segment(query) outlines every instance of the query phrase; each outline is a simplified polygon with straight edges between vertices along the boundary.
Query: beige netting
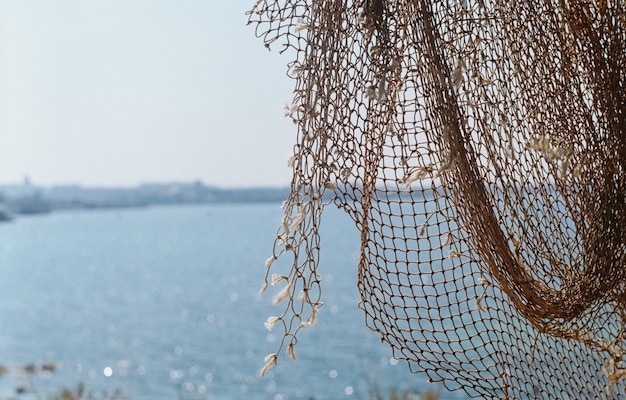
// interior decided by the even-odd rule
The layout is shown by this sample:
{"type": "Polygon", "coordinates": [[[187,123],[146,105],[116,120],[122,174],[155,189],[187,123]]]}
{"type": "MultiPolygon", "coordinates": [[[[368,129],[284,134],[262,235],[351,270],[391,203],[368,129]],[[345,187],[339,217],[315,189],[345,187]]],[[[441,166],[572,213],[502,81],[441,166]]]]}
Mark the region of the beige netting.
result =
{"type": "Polygon", "coordinates": [[[298,126],[298,141],[291,161],[294,173],[291,195],[285,203],[285,216],[268,268],[267,282],[280,286],[275,302],[287,302],[283,314],[269,319],[266,326],[281,325],[286,331],[278,352],[267,357],[265,370],[274,364],[282,350],[293,357],[297,331],[313,323],[321,302],[318,262],[320,216],[328,198],[348,213],[362,233],[358,283],[367,325],[392,346],[394,357],[406,360],[413,372],[422,371],[451,389],[461,388],[471,396],[518,398],[601,398],[625,396],[626,308],[626,7],[624,1],[358,0],[259,0],[248,18],[268,46],[294,55],[288,73],[295,81],[295,97],[285,111],[298,126]],[[273,274],[272,263],[279,256],[292,257],[293,269],[273,274]]]}

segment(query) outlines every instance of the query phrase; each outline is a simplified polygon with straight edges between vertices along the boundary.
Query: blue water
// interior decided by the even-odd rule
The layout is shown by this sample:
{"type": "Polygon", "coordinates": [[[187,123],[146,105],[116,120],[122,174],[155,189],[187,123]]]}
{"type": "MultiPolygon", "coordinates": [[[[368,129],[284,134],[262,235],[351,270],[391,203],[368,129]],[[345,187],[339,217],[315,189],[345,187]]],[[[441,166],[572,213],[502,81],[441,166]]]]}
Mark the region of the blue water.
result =
{"type": "Polygon", "coordinates": [[[446,393],[444,388],[426,383],[426,377],[409,373],[405,363],[392,360],[390,348],[365,326],[362,312],[357,308],[356,269],[359,248],[358,235],[351,221],[341,211],[328,207],[323,217],[321,274],[324,305],[316,325],[302,332],[296,349],[298,361],[285,357],[263,378],[258,377],[265,355],[276,350],[279,332],[268,332],[263,325],[267,318],[283,310],[271,304],[271,295],[259,296],[267,258],[283,213],[278,204],[242,204],[153,207],[149,208],[58,212],[47,215],[23,216],[0,228],[0,363],[13,371],[0,378],[0,398],[15,396],[15,386],[26,385],[30,390],[19,397],[25,399],[49,396],[64,387],[73,388],[80,382],[95,393],[120,388],[130,399],[365,399],[374,385],[383,393],[392,388],[440,391],[441,398],[460,398],[461,393],[446,393]],[[17,367],[54,362],[60,369],[54,373],[18,374],[17,367]]]}

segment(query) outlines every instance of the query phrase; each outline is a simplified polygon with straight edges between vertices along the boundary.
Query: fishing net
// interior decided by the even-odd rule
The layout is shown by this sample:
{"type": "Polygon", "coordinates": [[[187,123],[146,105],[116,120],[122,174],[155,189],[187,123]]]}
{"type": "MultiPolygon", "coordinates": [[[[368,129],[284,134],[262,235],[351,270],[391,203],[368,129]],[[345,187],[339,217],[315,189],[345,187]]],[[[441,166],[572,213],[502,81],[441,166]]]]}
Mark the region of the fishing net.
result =
{"type": "Polygon", "coordinates": [[[298,331],[314,323],[321,304],[319,265],[321,213],[332,202],[352,217],[361,235],[358,287],[367,325],[392,346],[394,358],[406,360],[412,372],[425,372],[430,379],[473,396],[515,398],[617,398],[625,396],[626,304],[626,7],[624,1],[535,0],[531,1],[468,0],[448,1],[404,0],[259,0],[248,16],[265,45],[294,56],[287,73],[295,82],[294,101],[284,109],[298,127],[297,143],[289,163],[293,169],[292,192],[284,204],[285,214],[268,266],[265,288],[271,283],[278,286],[275,302],[285,305],[283,314],[268,318],[267,328],[284,327],[284,336],[277,353],[268,355],[263,373],[284,353],[294,358],[298,331]],[[278,271],[273,261],[288,256],[290,269],[278,271]]]}

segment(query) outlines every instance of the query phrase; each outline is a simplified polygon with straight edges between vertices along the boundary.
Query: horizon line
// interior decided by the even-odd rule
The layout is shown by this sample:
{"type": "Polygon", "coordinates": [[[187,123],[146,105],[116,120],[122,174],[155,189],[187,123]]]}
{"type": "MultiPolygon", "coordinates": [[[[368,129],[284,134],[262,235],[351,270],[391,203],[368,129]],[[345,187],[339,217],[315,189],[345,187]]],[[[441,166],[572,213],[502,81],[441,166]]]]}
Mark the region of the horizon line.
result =
{"type": "Polygon", "coordinates": [[[124,184],[72,183],[64,183],[42,184],[34,182],[30,178],[25,178],[20,182],[4,182],[0,181],[0,188],[5,187],[22,187],[45,188],[67,188],[71,187],[90,188],[136,188],[151,185],[177,185],[175,184],[185,185],[200,184],[205,187],[223,189],[244,189],[267,188],[285,188],[290,187],[290,183],[254,185],[247,184],[229,186],[207,183],[200,179],[180,180],[165,180],[161,181],[155,180],[148,180],[133,184],[124,184]]]}

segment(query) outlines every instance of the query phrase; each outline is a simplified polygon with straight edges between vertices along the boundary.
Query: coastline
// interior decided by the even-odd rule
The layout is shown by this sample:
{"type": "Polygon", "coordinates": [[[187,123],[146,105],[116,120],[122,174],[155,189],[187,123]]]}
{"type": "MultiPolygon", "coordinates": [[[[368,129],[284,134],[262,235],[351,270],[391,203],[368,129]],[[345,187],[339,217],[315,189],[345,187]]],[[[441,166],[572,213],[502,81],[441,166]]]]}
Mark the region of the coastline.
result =
{"type": "Polygon", "coordinates": [[[85,187],[77,185],[71,185],[47,187],[32,185],[28,183],[20,185],[0,185],[0,222],[7,222],[13,220],[17,215],[44,214],[60,210],[146,207],[154,205],[181,204],[228,203],[283,202],[289,194],[289,187],[230,188],[226,189],[206,185],[198,181],[189,183],[174,182],[170,183],[147,183],[132,187],[85,187]]]}

